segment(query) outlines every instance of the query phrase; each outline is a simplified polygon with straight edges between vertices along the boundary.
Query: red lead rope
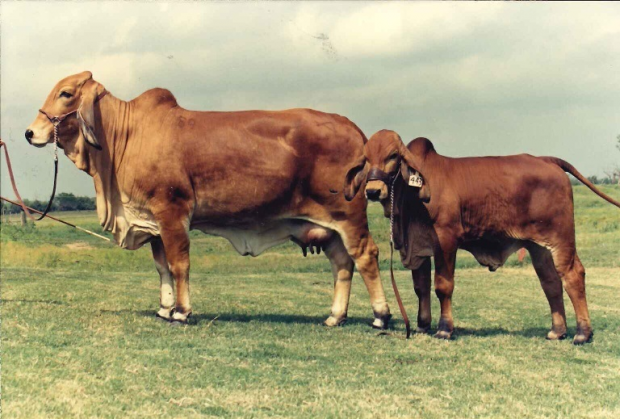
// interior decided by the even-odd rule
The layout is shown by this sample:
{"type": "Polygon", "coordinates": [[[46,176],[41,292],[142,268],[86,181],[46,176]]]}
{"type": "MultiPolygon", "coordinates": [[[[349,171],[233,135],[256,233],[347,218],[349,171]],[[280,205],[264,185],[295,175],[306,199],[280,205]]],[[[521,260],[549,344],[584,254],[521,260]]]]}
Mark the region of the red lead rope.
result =
{"type": "Polygon", "coordinates": [[[406,338],[409,339],[411,332],[410,322],[407,315],[406,311],[401,299],[394,276],[393,269],[393,256],[394,244],[393,235],[394,213],[394,188],[396,180],[400,173],[400,169],[394,178],[391,185],[390,196],[391,205],[390,220],[390,271],[391,281],[395,296],[402,316],[405,324],[406,330],[406,338]]]}
{"type": "Polygon", "coordinates": [[[14,193],[18,200],[19,204],[26,215],[35,222],[35,219],[28,210],[21,197],[17,189],[12,169],[11,163],[6,144],[0,138],[0,148],[4,147],[5,154],[7,166],[12,186],[14,193]]]}
{"type": "MultiPolygon", "coordinates": [[[[8,170],[11,182],[14,193],[18,200],[21,207],[24,212],[31,220],[35,221],[39,221],[43,219],[47,214],[51,208],[52,204],[55,194],[57,184],[58,166],[58,159],[55,150],[54,169],[54,175],[53,190],[49,201],[47,206],[45,210],[39,218],[35,218],[30,212],[27,207],[24,203],[18,191],[13,173],[7,146],[5,142],[0,139],[0,147],[4,147],[5,154],[7,165],[8,170]]],[[[54,141],[57,143],[57,140],[54,141]]]]}

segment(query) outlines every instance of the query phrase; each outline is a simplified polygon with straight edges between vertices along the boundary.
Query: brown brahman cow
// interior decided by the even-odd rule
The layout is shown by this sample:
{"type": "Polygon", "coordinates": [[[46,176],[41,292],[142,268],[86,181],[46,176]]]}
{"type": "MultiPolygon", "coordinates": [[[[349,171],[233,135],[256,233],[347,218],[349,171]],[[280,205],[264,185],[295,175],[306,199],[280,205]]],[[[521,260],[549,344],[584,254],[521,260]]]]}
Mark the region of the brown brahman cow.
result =
{"type": "Polygon", "coordinates": [[[93,78],[89,71],[62,79],[52,90],[39,114],[24,134],[31,144],[40,147],[54,141],[54,122],[58,125],[59,145],[78,168],[92,176],[96,190],[98,218],[104,229],[111,232],[122,248],[136,249],[149,242],[161,281],[159,318],[184,324],[191,312],[189,292],[189,229],[196,229],[228,239],[240,254],[256,256],[273,246],[292,240],[301,245],[322,248],[331,262],[334,278],[334,296],[331,315],[324,323],[329,326],[339,325],[346,321],[354,262],[364,280],[370,295],[375,327],[386,328],[390,315],[378,269],[378,250],[369,233],[364,196],[347,203],[342,192],[342,181],[348,169],[363,160],[364,134],[352,122],[341,116],[304,109],[282,111],[200,112],[183,109],[168,90],[155,88],[128,102],[115,97],[93,78]]]}
{"type": "MultiPolygon", "coordinates": [[[[383,130],[372,136],[365,146],[366,162],[352,169],[346,179],[368,178],[365,191],[368,198],[382,203],[386,217],[391,215],[390,193],[393,184],[394,240],[404,265],[412,271],[415,291],[419,299],[418,332],[427,332],[431,322],[430,286],[431,255],[435,262],[435,291],[441,306],[441,315],[435,337],[449,339],[454,331],[451,304],[457,248],[471,252],[480,263],[493,271],[502,266],[510,254],[522,247],[527,248],[551,309],[552,327],[547,339],[562,339],[566,337],[566,324],[562,285],[571,299],[576,314],[577,328],[573,343],[580,344],[590,341],[592,333],[585,292],[585,271],[576,253],[572,190],[568,177],[564,172],[569,172],[602,198],[619,207],[620,203],[599,191],[570,164],[556,157],[536,157],[526,154],[502,157],[451,158],[438,155],[428,138],[416,138],[406,148],[396,132],[383,130]]],[[[346,197],[350,200],[362,183],[352,183],[353,192],[346,197]]]]}

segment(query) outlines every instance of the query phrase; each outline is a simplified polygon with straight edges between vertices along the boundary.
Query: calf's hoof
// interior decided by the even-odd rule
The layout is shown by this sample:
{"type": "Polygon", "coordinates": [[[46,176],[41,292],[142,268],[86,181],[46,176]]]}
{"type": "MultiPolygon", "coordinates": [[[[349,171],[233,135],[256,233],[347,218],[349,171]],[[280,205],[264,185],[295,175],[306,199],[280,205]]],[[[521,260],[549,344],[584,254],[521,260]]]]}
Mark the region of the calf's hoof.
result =
{"type": "Polygon", "coordinates": [[[428,334],[430,330],[430,326],[419,326],[415,329],[415,333],[418,334],[428,334]]]}
{"type": "Polygon", "coordinates": [[[553,330],[550,330],[547,335],[546,338],[548,340],[564,340],[567,336],[565,331],[563,332],[557,332],[553,330]]]}
{"type": "Polygon", "coordinates": [[[341,326],[345,324],[347,320],[347,316],[340,317],[330,316],[329,318],[325,320],[323,324],[328,327],[334,327],[341,326]]]}
{"type": "Polygon", "coordinates": [[[450,340],[451,338],[451,332],[446,331],[442,330],[438,330],[434,336],[434,338],[445,340],[450,340]]]}
{"type": "Polygon", "coordinates": [[[592,332],[587,336],[584,334],[578,334],[574,337],[573,342],[574,345],[582,345],[591,342],[593,338],[593,334],[592,332]]]}

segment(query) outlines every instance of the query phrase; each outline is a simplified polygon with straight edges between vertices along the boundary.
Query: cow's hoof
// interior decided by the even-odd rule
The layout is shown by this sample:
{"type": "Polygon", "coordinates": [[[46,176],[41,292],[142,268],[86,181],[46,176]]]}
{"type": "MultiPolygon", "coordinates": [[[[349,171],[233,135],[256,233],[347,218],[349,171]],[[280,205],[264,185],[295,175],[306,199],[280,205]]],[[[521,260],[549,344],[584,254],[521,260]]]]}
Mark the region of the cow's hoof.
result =
{"type": "Polygon", "coordinates": [[[171,320],[172,319],[161,316],[159,313],[156,313],[155,316],[156,321],[163,323],[169,323],[171,320]]]}
{"type": "Polygon", "coordinates": [[[553,330],[550,330],[547,335],[546,338],[548,340],[563,340],[567,338],[566,332],[562,333],[559,333],[553,330]]]}
{"type": "Polygon", "coordinates": [[[185,320],[173,320],[169,323],[171,327],[176,327],[189,325],[187,319],[185,320]]]}
{"type": "Polygon", "coordinates": [[[390,320],[392,316],[388,313],[387,315],[379,316],[376,317],[371,325],[374,329],[383,330],[384,330],[388,329],[390,320]]]}
{"type": "Polygon", "coordinates": [[[430,330],[430,326],[422,327],[418,326],[415,330],[415,333],[418,334],[428,334],[430,330]]]}
{"type": "Polygon", "coordinates": [[[593,337],[593,333],[590,333],[589,337],[583,334],[578,334],[574,337],[573,342],[574,345],[581,345],[592,342],[593,337]]]}
{"type": "Polygon", "coordinates": [[[438,330],[434,336],[434,338],[445,340],[450,340],[451,336],[451,333],[447,331],[442,330],[438,330]]]}
{"type": "Polygon", "coordinates": [[[171,324],[174,326],[182,325],[186,325],[188,324],[188,320],[191,315],[191,311],[184,313],[175,310],[172,314],[171,319],[171,324]]]}
{"type": "Polygon", "coordinates": [[[347,320],[346,316],[338,318],[333,316],[330,316],[329,318],[324,321],[324,325],[328,327],[334,327],[341,326],[345,324],[347,320]]]}

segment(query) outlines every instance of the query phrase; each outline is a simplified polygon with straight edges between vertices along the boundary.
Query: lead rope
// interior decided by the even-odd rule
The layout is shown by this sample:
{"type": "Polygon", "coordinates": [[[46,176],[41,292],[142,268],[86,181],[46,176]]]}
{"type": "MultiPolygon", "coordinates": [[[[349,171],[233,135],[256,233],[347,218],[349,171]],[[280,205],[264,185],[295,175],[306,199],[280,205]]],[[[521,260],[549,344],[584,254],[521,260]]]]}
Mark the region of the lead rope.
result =
{"type": "Polygon", "coordinates": [[[35,221],[39,221],[43,219],[47,214],[51,208],[55,197],[56,188],[57,184],[58,166],[58,126],[61,121],[55,121],[53,127],[54,125],[54,177],[53,188],[52,193],[50,199],[46,208],[38,219],[34,219],[31,215],[31,218],[35,221]]]}
{"type": "Polygon", "coordinates": [[[405,323],[406,331],[406,338],[409,339],[411,332],[410,322],[407,315],[406,311],[401,299],[394,276],[393,271],[393,260],[394,242],[393,235],[394,227],[393,229],[394,221],[394,188],[396,180],[400,173],[400,168],[391,184],[390,199],[391,206],[390,219],[390,271],[391,281],[395,296],[402,316],[405,323]]]}

